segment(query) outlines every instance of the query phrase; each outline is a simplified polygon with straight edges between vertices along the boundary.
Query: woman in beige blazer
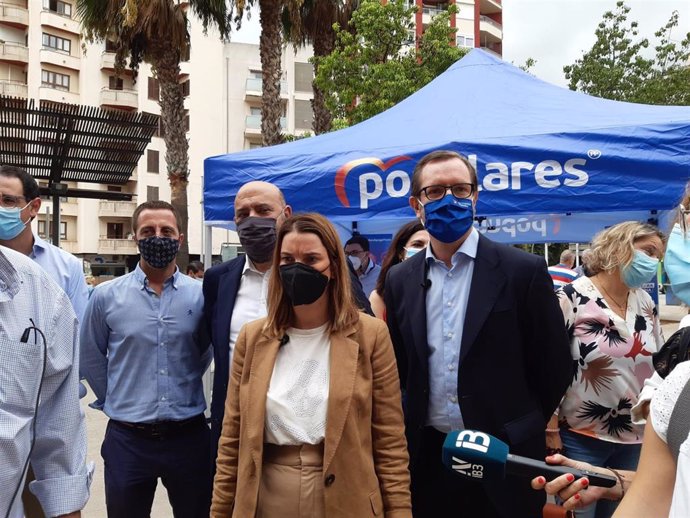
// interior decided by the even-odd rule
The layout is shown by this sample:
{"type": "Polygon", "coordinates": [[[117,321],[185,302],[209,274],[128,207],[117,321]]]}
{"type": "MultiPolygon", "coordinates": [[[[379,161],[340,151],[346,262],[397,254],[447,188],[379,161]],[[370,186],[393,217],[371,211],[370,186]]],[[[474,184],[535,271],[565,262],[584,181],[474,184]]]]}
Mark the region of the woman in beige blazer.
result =
{"type": "Polygon", "coordinates": [[[211,518],[360,518],[380,516],[388,518],[411,518],[408,462],[397,369],[391,342],[384,322],[358,312],[351,296],[347,265],[337,233],[328,220],[317,214],[302,214],[287,219],[278,232],[267,301],[268,317],[246,324],[240,332],[234,352],[231,377],[218,453],[211,518]]]}

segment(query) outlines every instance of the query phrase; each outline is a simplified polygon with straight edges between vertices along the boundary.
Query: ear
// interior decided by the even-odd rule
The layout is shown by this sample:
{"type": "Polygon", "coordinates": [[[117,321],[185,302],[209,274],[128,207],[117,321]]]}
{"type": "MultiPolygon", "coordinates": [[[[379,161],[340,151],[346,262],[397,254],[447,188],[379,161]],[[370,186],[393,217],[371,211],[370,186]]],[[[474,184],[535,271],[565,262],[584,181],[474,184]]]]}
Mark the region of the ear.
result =
{"type": "Polygon", "coordinates": [[[30,217],[33,219],[38,215],[40,208],[42,204],[42,201],[40,197],[38,197],[31,201],[28,208],[30,217]]]}
{"type": "Polygon", "coordinates": [[[286,205],[284,211],[285,217],[287,218],[291,217],[292,213],[292,209],[290,205],[286,205]]]}
{"type": "Polygon", "coordinates": [[[180,234],[178,239],[180,244],[180,247],[184,242],[185,236],[184,234],[180,234]]]}
{"type": "Polygon", "coordinates": [[[423,211],[423,207],[417,198],[413,196],[412,195],[409,199],[409,204],[410,206],[413,210],[418,219],[422,220],[423,211]]]}

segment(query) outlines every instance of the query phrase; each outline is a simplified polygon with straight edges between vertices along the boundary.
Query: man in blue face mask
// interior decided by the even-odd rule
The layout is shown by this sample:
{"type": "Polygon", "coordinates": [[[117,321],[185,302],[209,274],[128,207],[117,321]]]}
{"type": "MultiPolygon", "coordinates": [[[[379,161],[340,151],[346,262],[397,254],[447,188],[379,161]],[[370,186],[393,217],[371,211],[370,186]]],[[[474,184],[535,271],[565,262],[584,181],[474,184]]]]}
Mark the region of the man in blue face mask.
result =
{"type": "Polygon", "coordinates": [[[406,427],[412,480],[413,513],[416,518],[525,517],[540,516],[545,498],[537,496],[523,482],[509,477],[504,483],[470,483],[441,465],[441,447],[448,431],[468,428],[490,433],[509,443],[511,452],[537,459],[544,457],[546,425],[572,378],[572,363],[564,321],[543,259],[508,246],[497,244],[480,235],[473,226],[478,190],[476,170],[466,158],[451,151],[436,151],[420,159],[413,173],[410,205],[431,236],[425,253],[419,253],[392,268],[386,280],[385,305],[405,398],[406,427]]]}
{"type": "Polygon", "coordinates": [[[100,409],[110,418],[101,451],[104,460],[106,503],[108,518],[130,518],[134,516],[149,516],[158,479],[165,485],[174,515],[195,518],[208,517],[211,496],[210,433],[203,413],[206,407],[201,378],[211,360],[210,344],[197,333],[202,318],[203,300],[201,283],[180,272],[176,264],[176,255],[184,236],[179,233],[180,217],[172,205],[163,201],[148,201],[136,207],[131,225],[142,258],[134,271],[96,287],[88,303],[80,336],[82,345],[82,370],[98,399],[93,406],[100,409]]]}

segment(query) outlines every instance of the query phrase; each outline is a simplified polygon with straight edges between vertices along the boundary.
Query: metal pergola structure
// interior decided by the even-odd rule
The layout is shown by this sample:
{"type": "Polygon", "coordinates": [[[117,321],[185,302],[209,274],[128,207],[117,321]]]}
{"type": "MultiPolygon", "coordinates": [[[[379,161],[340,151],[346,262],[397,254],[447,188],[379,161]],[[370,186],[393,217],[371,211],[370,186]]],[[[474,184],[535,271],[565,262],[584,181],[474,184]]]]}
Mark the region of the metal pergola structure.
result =
{"type": "Polygon", "coordinates": [[[134,194],[75,188],[69,188],[66,182],[84,182],[98,184],[123,185],[127,183],[157,128],[159,116],[153,114],[100,109],[96,107],[41,101],[38,107],[33,99],[22,99],[0,96],[0,164],[18,166],[28,171],[34,178],[48,180],[48,186],[40,188],[41,194],[51,196],[53,204],[52,223],[52,241],[57,247],[59,240],[60,197],[100,199],[118,201],[130,201],[134,194]]]}

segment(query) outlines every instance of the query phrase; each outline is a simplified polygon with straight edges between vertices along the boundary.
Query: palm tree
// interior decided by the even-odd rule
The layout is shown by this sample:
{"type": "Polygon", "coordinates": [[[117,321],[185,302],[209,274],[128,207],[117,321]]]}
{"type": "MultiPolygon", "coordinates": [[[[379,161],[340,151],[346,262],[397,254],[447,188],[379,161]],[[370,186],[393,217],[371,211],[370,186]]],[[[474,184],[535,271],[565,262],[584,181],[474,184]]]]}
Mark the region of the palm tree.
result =
{"type": "MultiPolygon", "coordinates": [[[[187,236],[188,216],[187,186],[189,173],[188,164],[188,142],[186,138],[184,100],[179,80],[181,57],[188,51],[190,42],[188,29],[187,4],[201,21],[205,30],[210,26],[215,27],[225,39],[230,33],[230,17],[225,0],[191,0],[185,3],[178,0],[77,0],[77,11],[80,17],[85,40],[91,42],[109,40],[116,46],[116,68],[123,71],[128,62],[135,76],[141,61],[149,63],[160,84],[160,104],[166,150],[167,173],[171,188],[171,203],[181,214],[183,227],[180,231],[187,236]]],[[[185,268],[189,259],[188,240],[185,240],[178,255],[179,268],[185,268]]]]}
{"type": "Polygon", "coordinates": [[[282,47],[281,26],[281,11],[284,4],[283,0],[258,0],[260,15],[261,34],[260,39],[260,55],[262,70],[262,116],[261,125],[263,146],[269,146],[283,142],[280,121],[282,114],[282,102],[280,98],[281,58],[282,47]]]}
{"type": "MultiPolygon", "coordinates": [[[[353,12],[359,4],[359,0],[304,0],[296,13],[287,8],[283,8],[283,30],[288,40],[296,46],[302,46],[308,43],[313,44],[314,57],[324,57],[330,54],[335,47],[336,33],[333,26],[336,22],[341,28],[347,28],[353,12]]],[[[313,94],[312,107],[314,116],[313,127],[315,133],[319,134],[331,131],[332,116],[325,103],[324,94],[314,81],[312,82],[313,94]]],[[[314,77],[318,71],[318,58],[314,64],[314,77]]]]}

